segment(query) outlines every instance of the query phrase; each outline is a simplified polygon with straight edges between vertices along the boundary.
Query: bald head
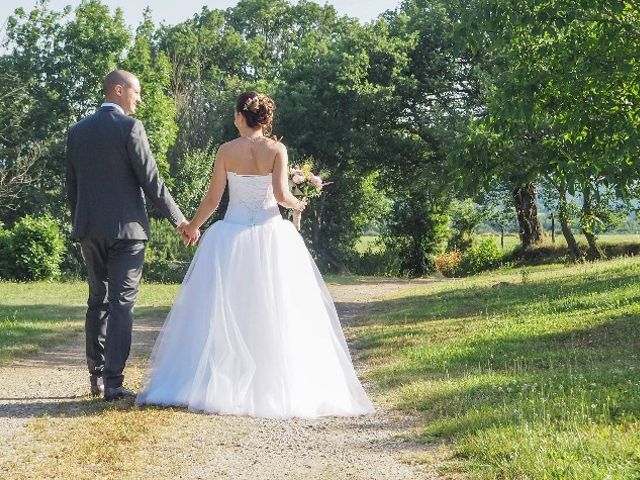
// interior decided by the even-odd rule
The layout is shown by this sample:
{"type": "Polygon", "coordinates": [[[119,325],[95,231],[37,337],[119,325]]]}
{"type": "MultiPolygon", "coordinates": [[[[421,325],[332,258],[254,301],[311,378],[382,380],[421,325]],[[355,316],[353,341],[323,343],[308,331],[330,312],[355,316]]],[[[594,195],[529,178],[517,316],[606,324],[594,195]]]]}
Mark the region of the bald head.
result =
{"type": "Polygon", "coordinates": [[[133,74],[124,70],[114,70],[105,77],[103,85],[103,89],[106,101],[120,105],[127,115],[135,113],[137,104],[141,102],[140,91],[141,89],[139,79],[133,74]]]}
{"type": "Polygon", "coordinates": [[[123,87],[133,85],[131,84],[138,80],[136,76],[129,72],[124,70],[114,70],[107,75],[104,80],[103,87],[104,96],[108,96],[114,89],[118,85],[123,87]]]}

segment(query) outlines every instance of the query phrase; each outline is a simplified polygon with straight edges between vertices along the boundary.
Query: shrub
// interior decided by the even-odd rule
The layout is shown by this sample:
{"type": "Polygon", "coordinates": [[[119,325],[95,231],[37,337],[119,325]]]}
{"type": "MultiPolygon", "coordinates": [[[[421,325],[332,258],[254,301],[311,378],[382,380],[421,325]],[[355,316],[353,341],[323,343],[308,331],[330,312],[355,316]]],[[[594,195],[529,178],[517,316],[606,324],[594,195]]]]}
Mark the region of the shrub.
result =
{"type": "Polygon", "coordinates": [[[196,248],[188,248],[184,246],[181,236],[176,232],[174,227],[167,220],[151,218],[150,223],[151,234],[145,250],[145,266],[143,270],[143,275],[146,280],[164,283],[180,283],[184,277],[196,248]]]}
{"type": "Polygon", "coordinates": [[[473,274],[496,267],[500,262],[502,258],[502,252],[494,240],[490,238],[478,239],[470,248],[466,250],[462,256],[461,268],[461,272],[465,274],[473,274]]]}
{"type": "Polygon", "coordinates": [[[454,277],[461,274],[461,266],[463,255],[459,250],[454,250],[435,256],[435,267],[438,272],[447,277],[454,277]]]}
{"type": "Polygon", "coordinates": [[[12,276],[11,259],[10,236],[10,232],[4,229],[3,225],[0,221],[0,279],[10,279],[12,276]]]}
{"type": "Polygon", "coordinates": [[[185,276],[189,266],[189,262],[179,261],[155,260],[146,264],[143,273],[144,279],[148,281],[162,283],[181,283],[185,276]]]}
{"type": "Polygon", "coordinates": [[[150,238],[146,246],[145,257],[145,261],[149,263],[157,261],[183,261],[190,262],[196,249],[190,248],[186,248],[183,243],[182,238],[171,224],[167,220],[150,218],[150,238]]]}
{"type": "Polygon", "coordinates": [[[358,275],[379,276],[397,276],[400,269],[401,260],[397,251],[387,248],[376,250],[370,248],[363,252],[355,252],[348,257],[347,262],[347,266],[351,273],[358,275]]]}
{"type": "Polygon", "coordinates": [[[175,179],[175,184],[172,190],[176,202],[180,205],[182,210],[185,215],[190,216],[194,215],[199,205],[201,200],[206,193],[209,185],[213,166],[213,158],[215,158],[215,151],[209,146],[203,149],[198,149],[188,150],[182,157],[177,160],[173,166],[173,175],[175,179]]]}
{"type": "Polygon", "coordinates": [[[15,224],[9,236],[9,261],[10,275],[19,280],[39,280],[55,278],[60,275],[60,267],[65,251],[64,239],[58,224],[51,216],[37,217],[25,216],[15,224]]]}

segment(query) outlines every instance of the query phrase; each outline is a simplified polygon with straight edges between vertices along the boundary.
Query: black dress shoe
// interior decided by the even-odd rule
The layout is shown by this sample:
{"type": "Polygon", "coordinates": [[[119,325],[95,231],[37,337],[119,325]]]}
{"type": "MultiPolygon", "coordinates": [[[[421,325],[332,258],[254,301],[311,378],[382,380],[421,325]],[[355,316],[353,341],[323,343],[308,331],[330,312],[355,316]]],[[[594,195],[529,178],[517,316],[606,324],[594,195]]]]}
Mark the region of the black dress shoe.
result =
{"type": "Polygon", "coordinates": [[[104,387],[102,377],[97,376],[92,374],[91,376],[90,374],[91,395],[94,396],[100,396],[104,394],[104,387]]]}
{"type": "Polygon", "coordinates": [[[117,400],[123,398],[132,398],[136,396],[134,392],[124,387],[120,386],[121,387],[112,388],[106,387],[104,393],[104,399],[107,401],[112,401],[117,400]]]}

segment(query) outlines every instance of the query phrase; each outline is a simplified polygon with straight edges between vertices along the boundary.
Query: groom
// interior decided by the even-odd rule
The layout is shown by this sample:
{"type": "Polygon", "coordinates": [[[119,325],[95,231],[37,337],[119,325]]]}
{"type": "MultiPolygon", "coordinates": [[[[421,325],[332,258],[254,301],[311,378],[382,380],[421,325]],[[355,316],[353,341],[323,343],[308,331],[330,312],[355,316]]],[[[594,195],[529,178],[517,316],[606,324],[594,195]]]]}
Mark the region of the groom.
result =
{"type": "Polygon", "coordinates": [[[103,395],[107,401],[136,395],[123,386],[123,371],[130,351],[132,328],[132,315],[143,267],[145,243],[149,236],[149,227],[144,197],[148,198],[160,214],[167,218],[181,234],[188,223],[171,196],[160,176],[142,123],[130,117],[141,101],[141,88],[139,80],[127,71],[117,70],[108,74],[104,81],[105,101],[98,111],[75,124],[68,130],[66,159],[67,195],[71,211],[73,227],[72,238],[80,242],[81,252],[88,269],[89,294],[85,325],[86,339],[86,354],[90,377],[91,395],[103,395]]]}

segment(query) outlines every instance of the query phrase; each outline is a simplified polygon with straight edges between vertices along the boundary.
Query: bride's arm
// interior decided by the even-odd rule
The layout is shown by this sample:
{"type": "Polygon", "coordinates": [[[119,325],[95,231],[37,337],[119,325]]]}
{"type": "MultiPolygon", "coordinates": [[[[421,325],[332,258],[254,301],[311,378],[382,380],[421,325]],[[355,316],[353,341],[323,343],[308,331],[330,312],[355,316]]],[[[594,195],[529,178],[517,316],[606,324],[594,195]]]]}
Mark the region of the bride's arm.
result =
{"type": "Polygon", "coordinates": [[[226,149],[225,145],[221,145],[217,153],[211,178],[209,187],[207,192],[203,198],[197,211],[194,217],[191,221],[188,228],[194,232],[202,226],[215,211],[218,207],[226,186],[226,170],[224,164],[224,160],[226,149]]]}
{"type": "Polygon", "coordinates": [[[281,206],[299,211],[303,211],[306,206],[306,201],[297,199],[289,190],[288,176],[288,156],[286,148],[282,143],[278,143],[272,178],[274,195],[277,201],[281,206]]]}

